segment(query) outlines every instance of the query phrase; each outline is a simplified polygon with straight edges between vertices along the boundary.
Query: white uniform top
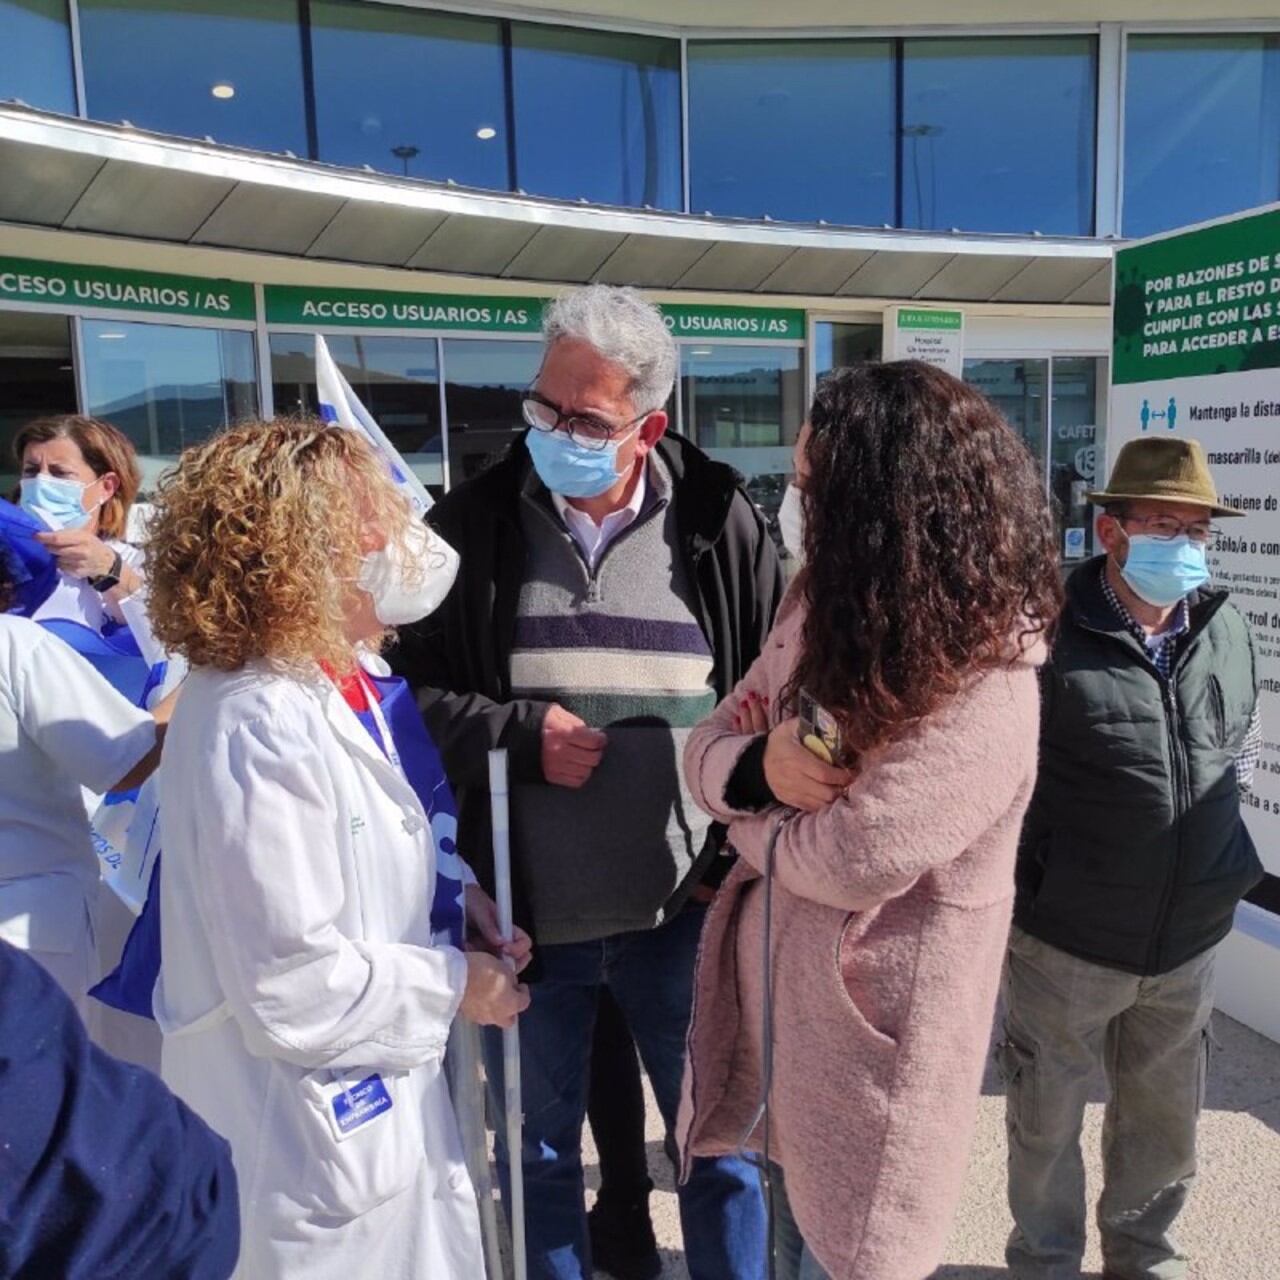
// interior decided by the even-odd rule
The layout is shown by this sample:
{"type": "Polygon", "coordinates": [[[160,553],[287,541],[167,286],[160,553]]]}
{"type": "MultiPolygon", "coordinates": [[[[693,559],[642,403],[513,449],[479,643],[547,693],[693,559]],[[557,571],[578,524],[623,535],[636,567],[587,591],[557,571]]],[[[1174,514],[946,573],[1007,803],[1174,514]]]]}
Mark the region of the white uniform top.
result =
{"type": "Polygon", "coordinates": [[[161,1069],[165,1081],[231,1144],[239,1179],[243,1229],[238,1277],[311,1280],[476,1280],[484,1275],[478,1213],[441,1064],[447,1037],[465,987],[467,968],[461,951],[433,944],[430,916],[437,860],[426,813],[400,770],[388,761],[332,683],[320,674],[298,678],[257,663],[234,673],[197,669],[189,676],[174,712],[160,769],[162,969],[154,1009],[165,1036],[161,1069]],[[339,1138],[334,1130],[333,1100],[343,1084],[359,1099],[376,1073],[375,1095],[389,1102],[377,1117],[339,1138]]]}
{"type": "MultiPolygon", "coordinates": [[[[87,580],[59,572],[57,582],[52,592],[32,616],[35,621],[63,619],[79,622],[100,634],[109,617],[102,596],[90,586],[87,580]]],[[[145,557],[139,548],[118,540],[104,540],[111,549],[119,554],[123,563],[144,578],[144,586],[120,602],[120,610],[146,661],[153,666],[164,659],[164,653],[154,638],[146,608],[145,557]]]]}
{"type": "Polygon", "coordinates": [[[103,793],[131,770],[154,745],[156,733],[153,718],[117,693],[81,656],[33,621],[0,613],[0,937],[24,949],[61,952],[71,949],[85,929],[85,905],[96,893],[99,874],[81,787],[103,793]]]}

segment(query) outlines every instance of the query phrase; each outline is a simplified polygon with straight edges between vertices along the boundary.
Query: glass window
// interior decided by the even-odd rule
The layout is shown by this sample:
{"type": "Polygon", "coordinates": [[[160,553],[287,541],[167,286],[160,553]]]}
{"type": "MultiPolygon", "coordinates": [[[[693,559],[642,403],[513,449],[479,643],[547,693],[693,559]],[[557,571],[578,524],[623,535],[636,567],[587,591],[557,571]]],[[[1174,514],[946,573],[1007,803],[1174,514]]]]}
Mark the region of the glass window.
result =
{"type": "MultiPolygon", "coordinates": [[[[439,491],[443,483],[442,449],[436,343],[432,338],[348,335],[325,335],[330,354],[360,400],[423,483],[439,491]]],[[[315,367],[315,337],[310,334],[273,334],[269,336],[274,407],[277,414],[318,413],[315,367]]]]}
{"type": "Polygon", "coordinates": [[[679,209],[682,205],[680,48],[678,41],[654,37],[519,23],[511,24],[513,97],[516,120],[516,186],[534,194],[616,205],[679,209]]]}
{"type": "Polygon", "coordinates": [[[940,39],[909,40],[904,45],[902,144],[902,223],[907,228],[1087,235],[1093,229],[1096,109],[1096,45],[1092,37],[940,39]]]}
{"type": "Polygon", "coordinates": [[[1046,359],[968,359],[964,361],[963,379],[991,399],[1031,451],[1043,472],[1046,458],[1049,366],[1046,359]]]}
{"type": "Polygon", "coordinates": [[[1131,36],[1127,43],[1123,223],[1126,236],[1142,236],[1270,202],[1280,197],[1280,35],[1239,35],[1211,36],[1131,36]]]}
{"type": "Polygon", "coordinates": [[[189,137],[212,136],[217,142],[308,155],[302,69],[302,50],[297,0],[202,0],[198,5],[184,6],[165,0],[79,0],[80,28],[88,113],[95,119],[114,121],[126,119],[139,126],[189,137]]]}
{"type": "Polygon", "coordinates": [[[810,221],[821,219],[845,224],[881,225],[895,219],[895,59],[892,41],[784,41],[692,42],[688,48],[691,209],[720,215],[810,221]]]}
{"type": "Polygon", "coordinates": [[[0,496],[9,496],[18,482],[17,468],[12,453],[12,441],[20,427],[34,418],[52,414],[77,412],[77,402],[68,317],[58,315],[0,311],[0,496]]]}
{"type": "Polygon", "coordinates": [[[538,374],[543,347],[539,341],[450,339],[444,341],[444,367],[449,434],[450,482],[455,485],[479,472],[525,429],[519,402],[538,374]]]}
{"type": "Polygon", "coordinates": [[[883,325],[879,322],[823,322],[814,324],[815,348],[815,370],[818,377],[834,369],[848,367],[868,362],[879,362],[883,357],[883,325]]]}
{"type": "Polygon", "coordinates": [[[680,390],[684,433],[713,456],[731,464],[748,479],[747,492],[765,516],[775,540],[781,541],[775,517],[792,469],[792,449],[806,410],[802,348],[728,344],[707,345],[684,344],[681,348],[680,390]]]}
{"type": "Polygon", "coordinates": [[[75,116],[76,105],[67,0],[0,0],[0,99],[19,99],[35,107],[75,116]]]}
{"type": "Polygon", "coordinates": [[[509,186],[501,25],[497,20],[426,12],[349,0],[312,0],[310,8],[315,80],[319,157],[328,162],[442,180],[451,178],[463,185],[504,190],[509,186]]]}
{"type": "Polygon", "coordinates": [[[1092,515],[1084,494],[1096,488],[1098,466],[1103,460],[1107,374],[1104,360],[1092,357],[1058,357],[1053,360],[1050,461],[1050,491],[1059,525],[1060,549],[1064,560],[1081,559],[1093,553],[1092,515]]]}
{"type": "Polygon", "coordinates": [[[258,412],[253,334],[249,332],[135,322],[85,320],[82,325],[85,377],[84,399],[87,412],[116,424],[132,440],[143,460],[144,483],[148,484],[185,449],[225,425],[254,416],[258,412]]]}

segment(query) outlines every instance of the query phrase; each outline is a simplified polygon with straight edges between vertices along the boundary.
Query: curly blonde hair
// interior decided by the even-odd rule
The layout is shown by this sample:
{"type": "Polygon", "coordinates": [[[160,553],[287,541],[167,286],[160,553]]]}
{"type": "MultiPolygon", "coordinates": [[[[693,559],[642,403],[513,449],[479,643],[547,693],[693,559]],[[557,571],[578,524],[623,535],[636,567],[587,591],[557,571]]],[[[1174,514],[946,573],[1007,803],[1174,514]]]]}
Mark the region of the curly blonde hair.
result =
{"type": "Polygon", "coordinates": [[[412,520],[407,503],[393,485],[385,466],[357,433],[312,419],[298,418],[240,424],[185,452],[156,493],[145,545],[150,609],[155,635],[168,650],[183,655],[191,665],[233,671],[258,658],[301,669],[322,661],[345,673],[353,669],[356,657],[344,628],[362,557],[361,540],[372,526],[396,541],[412,520]]]}

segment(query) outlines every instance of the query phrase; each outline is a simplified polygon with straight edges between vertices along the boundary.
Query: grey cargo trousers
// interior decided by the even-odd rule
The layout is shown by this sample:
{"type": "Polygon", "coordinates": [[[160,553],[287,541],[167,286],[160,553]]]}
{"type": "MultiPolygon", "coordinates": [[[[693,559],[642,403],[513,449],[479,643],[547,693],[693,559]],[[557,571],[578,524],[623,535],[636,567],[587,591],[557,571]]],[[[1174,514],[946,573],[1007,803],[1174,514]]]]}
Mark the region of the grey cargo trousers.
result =
{"type": "Polygon", "coordinates": [[[1004,1037],[996,1052],[1007,1091],[1009,1200],[1015,1224],[1005,1257],[1017,1280],[1079,1280],[1086,1238],[1085,1173],[1080,1144],[1084,1110],[1100,1065],[1110,1087],[1103,1132],[1104,1187],[1096,1210],[1106,1273],[1120,1280],[1183,1280],[1188,1264],[1171,1237],[1171,1228],[1185,1201],[1196,1170],[1196,1130],[1207,1076],[1215,951],[1210,950],[1169,973],[1145,978],[1077,958],[1013,929],[1003,978],[1004,1037]]]}

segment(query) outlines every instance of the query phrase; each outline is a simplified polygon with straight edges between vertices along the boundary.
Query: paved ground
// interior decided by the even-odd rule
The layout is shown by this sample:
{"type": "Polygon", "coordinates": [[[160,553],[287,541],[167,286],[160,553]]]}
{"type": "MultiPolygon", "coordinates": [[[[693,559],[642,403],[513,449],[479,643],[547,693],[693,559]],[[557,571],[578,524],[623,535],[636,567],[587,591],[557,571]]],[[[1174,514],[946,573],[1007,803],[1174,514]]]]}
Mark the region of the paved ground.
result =
{"type": "MultiPolygon", "coordinates": [[[[1221,1047],[1215,1059],[1201,1131],[1201,1178],[1183,1218],[1179,1237],[1193,1259],[1192,1280],[1280,1280],[1280,1047],[1220,1014],[1215,1016],[1215,1031],[1221,1047]]],[[[1010,1227],[1004,1197],[1005,1152],[1001,1088],[992,1074],[985,1086],[966,1194],[937,1280],[1000,1280],[1008,1275],[1002,1264],[1004,1239],[1010,1227]]],[[[650,1170],[660,1189],[653,1198],[653,1212],[669,1280],[686,1280],[670,1166],[661,1152],[661,1122],[650,1103],[650,1170]]],[[[1101,1105],[1090,1106],[1084,1135],[1093,1195],[1097,1189],[1101,1105]]],[[[1099,1264],[1095,1242],[1086,1263],[1086,1276],[1096,1277],[1099,1264]]],[[[594,1155],[589,1153],[589,1180],[595,1179],[594,1155]]]]}

